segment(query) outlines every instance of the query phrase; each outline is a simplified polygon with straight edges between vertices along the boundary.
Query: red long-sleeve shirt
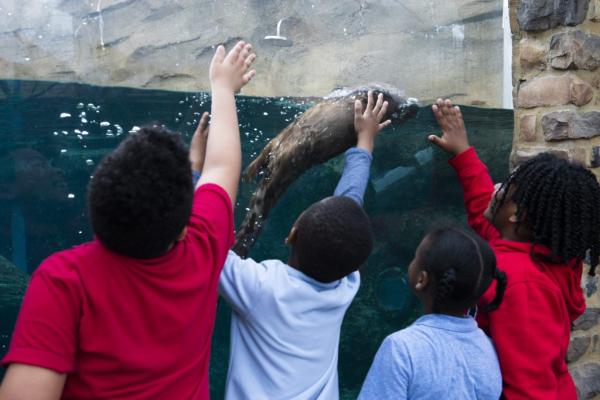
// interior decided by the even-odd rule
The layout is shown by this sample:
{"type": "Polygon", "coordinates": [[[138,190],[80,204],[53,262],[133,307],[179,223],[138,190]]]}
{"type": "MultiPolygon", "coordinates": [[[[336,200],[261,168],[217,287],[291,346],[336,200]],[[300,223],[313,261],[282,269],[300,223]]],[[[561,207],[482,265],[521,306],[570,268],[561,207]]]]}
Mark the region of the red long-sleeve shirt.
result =
{"type": "MultiPolygon", "coordinates": [[[[503,393],[507,400],[528,399],[559,400],[576,400],[576,390],[566,364],[566,358],[572,322],[585,311],[585,302],[581,286],[582,264],[578,263],[570,265],[560,265],[533,261],[531,257],[531,243],[525,243],[503,240],[498,230],[483,216],[494,190],[491,178],[486,167],[472,148],[449,160],[462,184],[469,225],[490,244],[496,255],[498,267],[507,273],[508,283],[503,302],[497,310],[489,313],[479,313],[477,319],[480,326],[495,342],[503,377],[503,393]]],[[[495,296],[495,281],[481,299],[481,304],[488,304],[495,296]]],[[[550,254],[549,249],[536,245],[536,253],[550,254]]]]}

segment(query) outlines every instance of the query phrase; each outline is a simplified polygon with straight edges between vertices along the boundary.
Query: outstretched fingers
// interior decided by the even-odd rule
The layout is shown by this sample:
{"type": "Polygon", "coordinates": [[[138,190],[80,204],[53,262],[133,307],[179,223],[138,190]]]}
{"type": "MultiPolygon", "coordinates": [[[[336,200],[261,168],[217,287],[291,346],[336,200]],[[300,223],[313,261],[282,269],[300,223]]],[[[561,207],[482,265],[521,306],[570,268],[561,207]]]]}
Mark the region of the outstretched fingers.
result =
{"type": "Polygon", "coordinates": [[[227,55],[224,60],[224,61],[229,63],[234,64],[237,62],[240,57],[240,55],[245,46],[245,42],[243,41],[239,41],[234,47],[227,55]]]}
{"type": "Polygon", "coordinates": [[[453,105],[451,100],[446,100],[438,99],[432,108],[435,116],[442,130],[442,136],[430,135],[427,139],[449,153],[456,155],[461,153],[469,148],[468,136],[465,127],[461,111],[459,107],[453,105]]]}
{"type": "Polygon", "coordinates": [[[250,44],[246,44],[241,51],[237,61],[238,66],[242,68],[248,68],[248,66],[247,61],[252,54],[252,47],[250,44]]]}
{"type": "Polygon", "coordinates": [[[455,120],[457,125],[460,130],[466,130],[464,122],[464,118],[463,118],[461,110],[459,106],[455,106],[454,108],[454,112],[455,120]]]}
{"type": "Polygon", "coordinates": [[[362,101],[357,99],[356,101],[355,99],[354,106],[355,118],[363,115],[363,108],[362,101]]]}
{"type": "Polygon", "coordinates": [[[385,121],[379,124],[379,130],[381,130],[391,125],[392,121],[388,119],[388,120],[385,121]]]}
{"type": "Polygon", "coordinates": [[[446,141],[445,140],[445,139],[436,135],[432,134],[433,135],[429,135],[428,138],[429,142],[430,142],[440,147],[445,148],[446,141]]]}
{"type": "Polygon", "coordinates": [[[446,115],[444,114],[445,104],[444,102],[440,97],[432,107],[433,112],[436,119],[441,129],[444,130],[446,129],[447,125],[446,115]]]}
{"type": "Polygon", "coordinates": [[[242,80],[245,86],[256,74],[256,70],[252,70],[243,75],[242,80]]]}
{"type": "Polygon", "coordinates": [[[373,109],[373,113],[374,115],[378,116],[380,111],[383,106],[383,94],[381,93],[379,93],[377,97],[377,100],[373,109]]]}
{"type": "Polygon", "coordinates": [[[238,61],[237,59],[238,63],[239,63],[243,62],[250,53],[251,45],[249,44],[245,44],[239,54],[238,61]]]}
{"type": "Polygon", "coordinates": [[[387,101],[384,101],[382,105],[378,111],[376,115],[377,115],[377,121],[382,121],[382,120],[385,116],[387,112],[389,104],[387,101]]]}
{"type": "Polygon", "coordinates": [[[252,53],[245,58],[244,63],[245,67],[248,68],[253,64],[256,59],[256,54],[252,53]]]}
{"type": "Polygon", "coordinates": [[[365,115],[371,112],[372,112],[374,106],[373,93],[372,91],[368,91],[367,98],[367,106],[365,110],[365,115]]]}
{"type": "Polygon", "coordinates": [[[211,61],[211,70],[214,66],[212,65],[224,63],[223,62],[225,58],[225,49],[223,45],[219,45],[211,61]]]}
{"type": "Polygon", "coordinates": [[[208,135],[208,126],[209,114],[208,112],[204,112],[201,117],[195,133],[194,134],[208,135]]]}

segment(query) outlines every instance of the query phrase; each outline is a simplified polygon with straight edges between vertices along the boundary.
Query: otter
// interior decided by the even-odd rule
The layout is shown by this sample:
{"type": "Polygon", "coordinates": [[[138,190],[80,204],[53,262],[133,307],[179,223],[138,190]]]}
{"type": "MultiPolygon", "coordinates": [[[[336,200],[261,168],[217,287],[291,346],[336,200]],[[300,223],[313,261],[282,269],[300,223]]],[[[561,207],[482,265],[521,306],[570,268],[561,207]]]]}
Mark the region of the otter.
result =
{"type": "Polygon", "coordinates": [[[385,84],[371,84],[353,88],[339,88],[333,91],[320,102],[306,111],[271,140],[244,172],[244,179],[249,180],[261,176],[256,190],[250,201],[249,211],[246,216],[236,235],[236,242],[233,249],[238,255],[246,258],[262,229],[263,223],[278,200],[298,177],[312,167],[337,156],[356,144],[357,136],[354,127],[354,101],[359,98],[366,104],[368,91],[372,89],[375,99],[381,92],[388,103],[388,110],[385,119],[390,119],[393,124],[399,124],[408,119],[415,116],[419,108],[416,99],[406,99],[398,89],[385,84]]]}

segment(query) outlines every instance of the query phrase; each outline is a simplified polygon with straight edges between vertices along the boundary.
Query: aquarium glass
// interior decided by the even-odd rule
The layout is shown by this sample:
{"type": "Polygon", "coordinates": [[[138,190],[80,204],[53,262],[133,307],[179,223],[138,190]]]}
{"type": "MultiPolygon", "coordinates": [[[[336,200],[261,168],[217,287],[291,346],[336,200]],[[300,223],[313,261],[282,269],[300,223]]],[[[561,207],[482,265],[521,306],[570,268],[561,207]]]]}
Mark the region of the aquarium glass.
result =
{"type": "MultiPolygon", "coordinates": [[[[394,86],[420,101],[421,107],[416,117],[384,131],[377,140],[365,204],[375,235],[374,251],[361,270],[362,286],[343,323],[339,362],[341,398],[355,399],[376,351],[385,336],[410,324],[423,312],[406,285],[406,271],[418,243],[428,230],[448,224],[466,225],[460,186],[445,154],[427,144],[426,136],[439,131],[429,106],[437,96],[450,97],[462,106],[471,140],[496,181],[507,175],[513,127],[513,112],[503,108],[503,54],[502,1],[417,0],[265,1],[39,0],[0,0],[0,85],[0,356],[5,354],[28,278],[46,256],[92,239],[86,207],[87,185],[98,162],[132,131],[153,121],[180,132],[188,143],[202,113],[211,109],[207,69],[216,43],[231,45],[241,38],[255,43],[258,77],[237,97],[244,166],[248,165],[270,139],[336,87],[381,82],[394,86]]],[[[288,251],[283,241],[296,218],[309,204],[332,194],[345,163],[342,155],[306,172],[287,191],[272,212],[250,256],[258,260],[270,258],[287,259],[288,251]]],[[[223,398],[229,351],[230,309],[220,301],[213,343],[210,376],[212,398],[223,398]]],[[[242,182],[234,216],[238,224],[242,221],[257,182],[242,182]]]]}

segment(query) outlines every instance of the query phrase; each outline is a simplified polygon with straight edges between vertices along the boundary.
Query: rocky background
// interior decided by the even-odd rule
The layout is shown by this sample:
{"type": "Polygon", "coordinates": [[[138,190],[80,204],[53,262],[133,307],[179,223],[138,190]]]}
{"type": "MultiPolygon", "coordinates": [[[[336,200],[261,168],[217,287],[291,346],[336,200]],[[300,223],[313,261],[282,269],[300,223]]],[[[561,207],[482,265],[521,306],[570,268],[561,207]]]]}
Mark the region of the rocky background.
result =
{"type": "Polygon", "coordinates": [[[363,84],[370,81],[385,82],[404,89],[408,95],[425,101],[448,95],[463,104],[502,107],[503,38],[502,25],[502,0],[145,0],[0,0],[0,79],[29,79],[189,91],[208,90],[207,69],[215,45],[222,43],[231,45],[240,39],[251,41],[259,57],[255,82],[244,90],[244,94],[263,96],[323,96],[336,86],[363,84]],[[283,18],[281,33],[288,41],[268,41],[263,37],[276,34],[276,24],[283,18]]]}
{"type": "MultiPolygon", "coordinates": [[[[600,0],[511,0],[511,27],[513,35],[513,76],[515,107],[515,135],[511,162],[513,166],[542,151],[551,151],[561,156],[585,164],[600,178],[600,0]]],[[[598,289],[598,276],[591,278],[586,273],[582,284],[587,300],[588,310],[574,325],[568,356],[571,373],[576,382],[580,399],[600,399],[600,293],[598,289]]]]}

